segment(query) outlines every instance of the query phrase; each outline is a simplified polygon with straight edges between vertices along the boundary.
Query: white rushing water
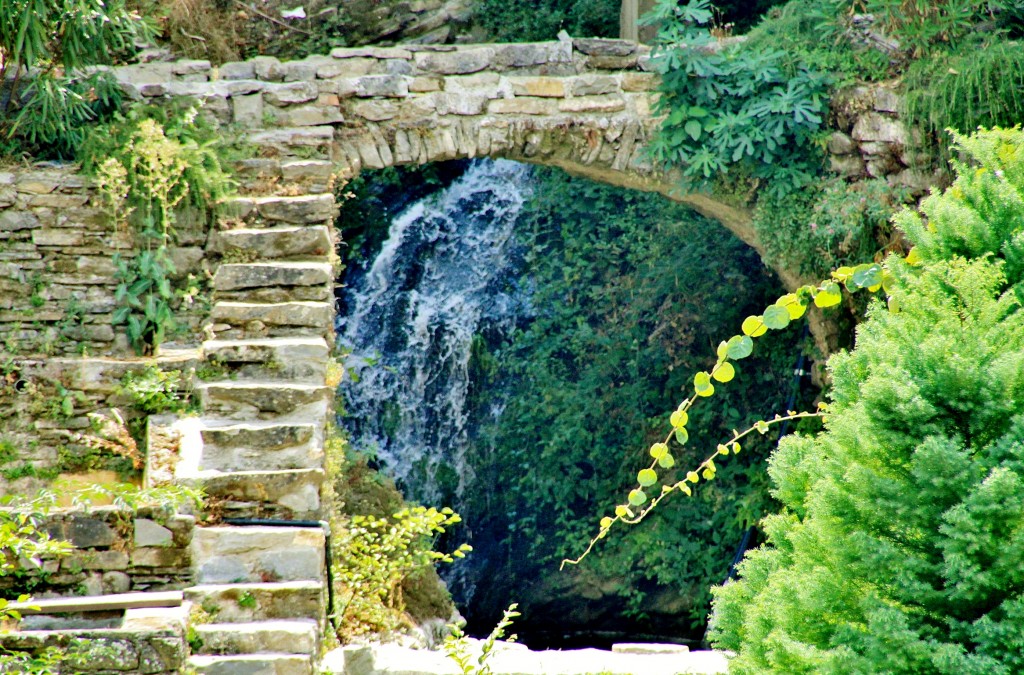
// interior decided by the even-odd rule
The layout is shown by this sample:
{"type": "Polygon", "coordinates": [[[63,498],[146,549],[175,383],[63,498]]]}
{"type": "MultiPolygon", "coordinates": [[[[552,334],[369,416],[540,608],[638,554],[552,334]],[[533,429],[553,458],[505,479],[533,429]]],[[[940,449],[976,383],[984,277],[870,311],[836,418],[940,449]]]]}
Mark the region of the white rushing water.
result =
{"type": "Polygon", "coordinates": [[[343,420],[355,449],[375,454],[386,472],[398,479],[408,497],[431,504],[447,493],[460,494],[473,477],[466,460],[470,355],[474,336],[486,330],[507,334],[522,313],[523,293],[517,292],[513,228],[529,194],[529,167],[502,160],[475,162],[466,173],[446,189],[414,204],[392,221],[388,238],[370,268],[347,291],[348,315],[339,320],[339,344],[352,352],[346,365],[355,376],[342,385],[347,413],[343,420]]]}

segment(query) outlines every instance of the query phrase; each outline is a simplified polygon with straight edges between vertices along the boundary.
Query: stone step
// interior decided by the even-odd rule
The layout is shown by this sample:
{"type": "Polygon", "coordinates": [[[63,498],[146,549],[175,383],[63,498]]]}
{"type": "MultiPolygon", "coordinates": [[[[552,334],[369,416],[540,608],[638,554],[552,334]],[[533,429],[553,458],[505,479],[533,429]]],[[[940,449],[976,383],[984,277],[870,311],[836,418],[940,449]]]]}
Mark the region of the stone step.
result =
{"type": "Polygon", "coordinates": [[[235,471],[308,469],[321,467],[323,462],[323,425],[318,423],[280,423],[270,421],[239,424],[204,424],[199,431],[202,447],[197,449],[198,463],[197,470],[235,471]]]}
{"type": "Polygon", "coordinates": [[[243,340],[211,340],[203,343],[203,351],[207,360],[223,365],[233,377],[274,381],[285,380],[295,383],[310,384],[323,384],[326,375],[329,350],[326,340],[319,337],[301,338],[278,338],[243,340]]]}
{"type": "Polygon", "coordinates": [[[333,302],[298,301],[292,302],[260,303],[229,301],[219,301],[213,306],[210,317],[214,324],[222,324],[232,328],[244,329],[252,333],[280,331],[285,330],[293,335],[253,335],[253,337],[280,337],[321,334],[326,335],[333,333],[334,309],[333,302]]]}
{"type": "MultiPolygon", "coordinates": [[[[216,584],[248,582],[319,580],[325,569],[325,534],[322,528],[266,526],[218,526],[196,528],[192,542],[193,558],[196,562],[196,581],[200,584],[216,584]]],[[[278,649],[270,649],[267,651],[285,651],[278,649]]]]}
{"type": "Polygon", "coordinates": [[[278,518],[296,520],[318,520],[320,516],[320,504],[319,491],[324,479],[324,472],[320,469],[308,469],[277,471],[245,471],[231,472],[209,471],[188,472],[180,469],[185,462],[180,462],[175,480],[184,484],[202,488],[211,504],[215,504],[222,516],[230,518],[278,518]]]}
{"type": "Polygon", "coordinates": [[[321,194],[290,196],[244,196],[228,198],[223,203],[224,216],[253,222],[268,221],[275,223],[304,224],[326,224],[334,219],[338,210],[334,196],[329,193],[321,194]]]}
{"type": "Polygon", "coordinates": [[[195,388],[202,410],[232,419],[263,419],[284,415],[307,416],[311,419],[320,419],[332,402],[333,392],[330,388],[322,385],[271,381],[244,381],[238,382],[198,383],[195,388]]]}
{"type": "Polygon", "coordinates": [[[318,651],[318,640],[319,626],[314,619],[296,619],[246,623],[202,624],[193,626],[193,651],[204,655],[233,655],[267,653],[312,655],[318,651]]]}
{"type": "Polygon", "coordinates": [[[221,264],[215,273],[212,284],[215,291],[229,291],[253,288],[311,286],[329,284],[333,283],[333,269],[328,263],[273,261],[271,262],[236,263],[221,264]]]}
{"type": "Polygon", "coordinates": [[[207,655],[197,655],[189,658],[189,664],[197,675],[312,675],[314,671],[311,657],[286,653],[282,654],[266,653],[223,656],[207,655]]]}
{"type": "Polygon", "coordinates": [[[322,617],[324,605],[324,591],[322,583],[311,581],[226,584],[204,584],[184,589],[185,598],[206,611],[218,623],[251,623],[257,621],[281,619],[313,619],[319,622],[322,617]]]}
{"type": "Polygon", "coordinates": [[[210,250],[223,256],[249,260],[314,260],[325,262],[329,260],[334,247],[329,229],[323,225],[278,225],[265,228],[241,228],[234,230],[219,230],[210,237],[210,250]]]}

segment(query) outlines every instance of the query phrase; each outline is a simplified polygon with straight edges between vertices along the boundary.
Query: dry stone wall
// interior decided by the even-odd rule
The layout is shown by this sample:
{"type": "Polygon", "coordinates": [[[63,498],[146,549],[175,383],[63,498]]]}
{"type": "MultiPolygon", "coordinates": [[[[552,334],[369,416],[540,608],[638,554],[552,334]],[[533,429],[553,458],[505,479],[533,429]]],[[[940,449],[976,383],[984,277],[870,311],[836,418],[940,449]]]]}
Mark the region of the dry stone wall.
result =
{"type": "Polygon", "coordinates": [[[40,568],[26,566],[18,577],[0,577],[0,593],[10,596],[10,590],[32,591],[34,597],[115,594],[135,591],[178,590],[191,585],[193,578],[191,545],[195,518],[159,508],[145,508],[134,511],[112,507],[97,507],[87,511],[55,511],[41,521],[40,527],[54,538],[70,542],[74,549],[69,555],[57,560],[45,560],[40,568]]]}

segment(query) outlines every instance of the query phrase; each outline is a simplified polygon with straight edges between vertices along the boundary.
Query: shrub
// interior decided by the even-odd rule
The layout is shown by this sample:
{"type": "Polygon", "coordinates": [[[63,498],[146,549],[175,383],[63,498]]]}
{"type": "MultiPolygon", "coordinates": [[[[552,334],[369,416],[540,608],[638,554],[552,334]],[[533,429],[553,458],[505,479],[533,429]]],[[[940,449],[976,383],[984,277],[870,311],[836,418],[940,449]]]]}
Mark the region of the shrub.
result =
{"type": "Polygon", "coordinates": [[[956,162],[957,180],[951,188],[924,201],[925,218],[906,212],[897,221],[917,247],[918,267],[892,257],[885,265],[894,278],[890,308],[875,302],[859,329],[857,347],[830,360],[834,386],[826,430],[817,436],[785,438],[770,461],[770,474],[785,511],[764,520],[769,544],[747,555],[740,567],[741,580],[716,589],[711,637],[718,648],[737,651],[730,673],[1017,673],[1024,669],[1024,320],[1020,291],[1024,268],[1024,133],[997,130],[955,140],[957,149],[977,163],[956,162]]]}
{"type": "Polygon", "coordinates": [[[85,125],[102,114],[112,112],[120,103],[120,93],[110,80],[100,75],[87,76],[83,69],[94,65],[108,63],[133,50],[135,40],[149,35],[148,28],[138,15],[128,10],[125,0],[8,0],[0,4],[0,85],[8,96],[0,116],[0,132],[9,137],[17,134],[24,149],[69,156],[82,141],[85,125]],[[22,76],[28,70],[36,71],[22,90],[22,76]]]}
{"type": "Polygon", "coordinates": [[[712,16],[707,0],[694,0],[680,7],[674,0],[661,0],[651,15],[662,22],[658,36],[657,64],[662,77],[658,110],[667,116],[650,149],[660,161],[679,167],[687,183],[705,187],[712,178],[731,170],[738,170],[755,182],[767,183],[767,190],[777,195],[807,185],[817,173],[820,162],[813,141],[823,124],[827,105],[828,78],[776,48],[753,49],[720,45],[706,27],[712,16]]]}
{"type": "Polygon", "coordinates": [[[970,49],[954,56],[942,55],[918,61],[910,66],[904,80],[909,123],[931,134],[935,140],[944,138],[944,129],[951,128],[966,134],[980,126],[1011,126],[1024,119],[1024,43],[1013,41],[991,44],[983,49],[970,49]]]}

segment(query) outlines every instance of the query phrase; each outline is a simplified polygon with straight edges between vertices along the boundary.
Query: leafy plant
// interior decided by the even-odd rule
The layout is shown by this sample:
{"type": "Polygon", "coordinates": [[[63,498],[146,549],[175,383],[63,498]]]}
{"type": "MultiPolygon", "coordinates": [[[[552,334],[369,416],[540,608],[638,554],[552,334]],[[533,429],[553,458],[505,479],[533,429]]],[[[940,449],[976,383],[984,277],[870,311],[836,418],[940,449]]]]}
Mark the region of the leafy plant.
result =
{"type": "Polygon", "coordinates": [[[459,546],[450,555],[433,550],[437,538],[453,525],[461,522],[461,518],[449,508],[436,509],[417,506],[398,511],[390,518],[356,515],[350,517],[343,530],[334,540],[334,579],[345,598],[340,608],[336,608],[336,616],[348,635],[353,636],[368,632],[387,632],[401,625],[404,606],[402,583],[409,577],[439,562],[451,563],[473,549],[465,544],[459,546]]]}
{"type": "Polygon", "coordinates": [[[218,201],[226,195],[231,183],[222,167],[213,141],[197,140],[196,132],[186,130],[196,118],[197,111],[190,107],[170,128],[170,134],[158,121],[143,117],[144,111],[136,111],[94,134],[94,139],[105,133],[106,141],[94,140],[89,157],[96,158],[101,151],[108,153],[102,162],[90,161],[85,166],[97,173],[97,185],[107,200],[115,226],[133,229],[141,250],[130,260],[115,253],[116,277],[119,283],[114,295],[118,306],[111,319],[114,325],[124,324],[131,344],[139,354],[152,354],[176,326],[175,311],[181,303],[191,303],[199,289],[188,280],[180,285],[175,283],[175,270],[169,250],[176,238],[174,227],[177,208],[189,204],[209,215],[218,201]]]}
{"type": "Polygon", "coordinates": [[[0,6],[0,79],[8,93],[0,118],[0,128],[6,136],[18,135],[30,148],[48,150],[60,155],[69,156],[82,140],[84,125],[113,110],[120,104],[121,96],[111,79],[102,73],[84,74],[86,67],[110,62],[133,49],[135,41],[149,36],[148,28],[138,15],[128,10],[125,0],[5,0],[0,6]],[[26,87],[22,88],[22,75],[33,72],[26,87]]]}
{"type": "Polygon", "coordinates": [[[680,168],[687,183],[706,187],[714,177],[735,167],[756,181],[770,181],[767,189],[778,194],[808,184],[814,176],[817,156],[812,142],[823,125],[827,104],[828,77],[778,50],[721,46],[707,28],[712,16],[708,0],[694,0],[680,6],[673,0],[660,0],[652,14],[652,20],[660,22],[655,62],[662,75],[658,110],[667,116],[650,149],[658,160],[680,168]]]}
{"type": "Polygon", "coordinates": [[[553,40],[558,32],[564,29],[571,35],[579,37],[618,37],[620,5],[620,0],[541,0],[537,1],[519,0],[481,0],[475,12],[475,18],[488,32],[493,39],[511,41],[553,40]]]}
{"type": "Polygon", "coordinates": [[[932,142],[943,142],[946,138],[945,129],[950,128],[966,133],[979,127],[1012,126],[1024,119],[1024,43],[1013,41],[999,41],[982,49],[972,48],[954,55],[944,54],[917,61],[909,67],[904,78],[908,123],[930,134],[932,142]]]}
{"type": "Polygon", "coordinates": [[[893,277],[890,307],[875,303],[859,331],[857,348],[830,360],[834,386],[825,433],[791,438],[781,443],[769,466],[776,493],[786,510],[765,520],[769,544],[747,555],[740,568],[741,580],[716,589],[712,638],[718,648],[737,651],[729,672],[746,673],[794,672],[1015,673],[1024,668],[1020,629],[1024,604],[1022,525],[1024,521],[1024,412],[1019,395],[1024,369],[1024,315],[1019,288],[1024,275],[1021,227],[1024,217],[1024,134],[1019,130],[994,130],[969,138],[956,136],[958,178],[950,189],[923,201],[923,217],[905,212],[897,222],[915,244],[910,264],[890,256],[884,267],[893,277]]]}
{"type": "MultiPolygon", "coordinates": [[[[493,671],[487,663],[493,653],[497,642],[505,638],[506,631],[520,614],[516,611],[517,603],[512,603],[503,613],[502,617],[480,646],[479,654],[474,654],[469,642],[461,628],[455,624],[447,624],[451,633],[445,637],[443,648],[447,656],[456,663],[463,675],[491,675],[493,671]]],[[[505,641],[513,643],[516,639],[516,635],[512,634],[505,641]]]]}

